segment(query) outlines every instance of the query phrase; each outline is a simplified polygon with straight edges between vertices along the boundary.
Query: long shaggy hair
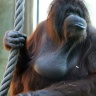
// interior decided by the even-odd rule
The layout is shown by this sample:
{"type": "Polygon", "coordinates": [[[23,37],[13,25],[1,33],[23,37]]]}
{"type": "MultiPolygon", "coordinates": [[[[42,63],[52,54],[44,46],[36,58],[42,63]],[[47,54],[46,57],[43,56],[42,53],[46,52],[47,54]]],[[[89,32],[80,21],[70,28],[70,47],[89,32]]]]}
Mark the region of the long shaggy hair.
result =
{"type": "Polygon", "coordinates": [[[52,39],[57,42],[59,41],[59,42],[63,40],[64,39],[63,34],[63,28],[64,20],[66,17],[66,12],[69,11],[73,12],[74,11],[78,13],[81,17],[85,19],[89,27],[89,25],[91,25],[89,13],[86,7],[84,0],[54,0],[51,4],[49,8],[49,12],[47,22],[47,26],[48,32],[52,39]]]}

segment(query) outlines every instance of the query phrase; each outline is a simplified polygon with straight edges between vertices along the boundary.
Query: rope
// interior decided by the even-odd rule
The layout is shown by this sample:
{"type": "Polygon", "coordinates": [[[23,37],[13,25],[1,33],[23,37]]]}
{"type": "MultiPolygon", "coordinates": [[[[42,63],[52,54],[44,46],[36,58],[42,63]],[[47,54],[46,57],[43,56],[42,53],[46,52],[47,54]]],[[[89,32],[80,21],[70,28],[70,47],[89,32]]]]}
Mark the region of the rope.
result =
{"type": "MultiPolygon", "coordinates": [[[[14,71],[15,68],[18,60],[19,50],[20,49],[11,49],[8,60],[8,63],[6,68],[6,72],[4,74],[3,81],[2,79],[0,90],[0,96],[7,96],[7,95],[10,85],[14,71]]],[[[22,32],[23,31],[24,23],[24,8],[25,0],[16,0],[15,13],[14,20],[15,18],[14,25],[15,28],[14,29],[15,31],[19,31],[22,32]]]]}

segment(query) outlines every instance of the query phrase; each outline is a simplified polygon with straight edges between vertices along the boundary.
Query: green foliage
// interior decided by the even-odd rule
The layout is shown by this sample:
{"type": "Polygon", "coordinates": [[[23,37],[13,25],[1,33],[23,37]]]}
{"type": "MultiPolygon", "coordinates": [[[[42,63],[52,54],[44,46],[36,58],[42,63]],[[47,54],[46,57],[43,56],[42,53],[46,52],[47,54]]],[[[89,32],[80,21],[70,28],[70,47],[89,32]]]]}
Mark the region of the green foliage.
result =
{"type": "Polygon", "coordinates": [[[6,31],[11,30],[12,30],[14,17],[14,1],[16,0],[0,0],[0,83],[1,81],[3,76],[7,63],[8,57],[8,53],[3,47],[3,42],[2,44],[3,40],[3,37],[6,31]]]}

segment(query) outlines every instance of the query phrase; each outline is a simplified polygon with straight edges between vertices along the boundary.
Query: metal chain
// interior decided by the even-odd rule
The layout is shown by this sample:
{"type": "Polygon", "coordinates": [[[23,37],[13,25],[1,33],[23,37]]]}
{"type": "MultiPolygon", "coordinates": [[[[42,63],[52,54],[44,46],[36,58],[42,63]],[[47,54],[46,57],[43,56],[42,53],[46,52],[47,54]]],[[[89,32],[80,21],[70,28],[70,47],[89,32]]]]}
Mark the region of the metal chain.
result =
{"type": "MultiPolygon", "coordinates": [[[[12,49],[10,52],[8,60],[8,63],[6,68],[6,72],[4,74],[3,81],[2,79],[0,90],[0,96],[7,96],[7,95],[10,85],[14,71],[18,60],[19,50],[20,49],[12,49]]],[[[25,0],[16,0],[15,13],[14,20],[15,18],[14,25],[14,30],[17,31],[23,32],[24,22],[24,13],[25,7],[24,9],[25,0]]]]}

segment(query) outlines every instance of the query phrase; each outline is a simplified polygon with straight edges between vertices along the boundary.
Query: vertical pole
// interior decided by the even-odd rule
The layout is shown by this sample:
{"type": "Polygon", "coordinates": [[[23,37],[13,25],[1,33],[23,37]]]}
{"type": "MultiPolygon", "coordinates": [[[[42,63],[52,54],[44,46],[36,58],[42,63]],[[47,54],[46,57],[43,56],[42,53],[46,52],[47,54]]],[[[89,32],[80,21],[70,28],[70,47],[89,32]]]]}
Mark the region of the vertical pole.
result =
{"type": "Polygon", "coordinates": [[[37,0],[37,25],[39,22],[39,0],[37,0]]]}

